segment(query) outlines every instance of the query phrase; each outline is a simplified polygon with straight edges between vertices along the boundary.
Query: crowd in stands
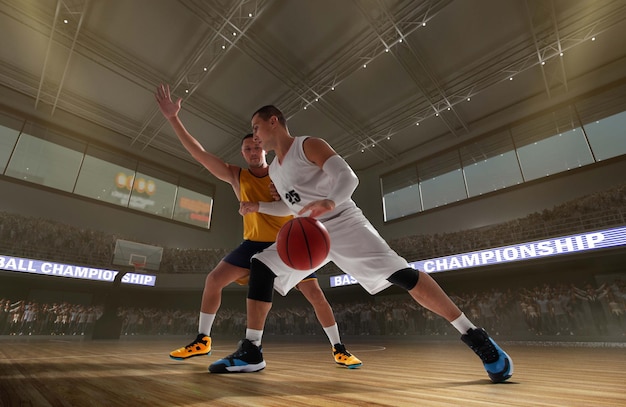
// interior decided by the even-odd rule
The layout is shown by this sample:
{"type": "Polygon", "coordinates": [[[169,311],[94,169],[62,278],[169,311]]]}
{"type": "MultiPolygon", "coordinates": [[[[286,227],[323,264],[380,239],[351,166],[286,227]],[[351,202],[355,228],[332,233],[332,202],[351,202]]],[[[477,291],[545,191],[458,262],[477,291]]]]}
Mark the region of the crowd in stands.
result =
{"type": "MultiPolygon", "coordinates": [[[[474,291],[453,293],[455,300],[470,316],[495,334],[510,335],[624,335],[626,304],[624,281],[618,280],[611,284],[596,286],[593,282],[580,286],[565,282],[557,283],[550,282],[534,287],[493,288],[482,292],[474,291]]],[[[626,225],[626,183],[513,221],[488,227],[452,233],[410,236],[390,241],[392,248],[408,259],[424,259],[608,227],[626,225]]],[[[125,237],[75,227],[49,220],[0,212],[0,254],[96,267],[110,268],[116,239],[125,237]]],[[[342,332],[355,335],[452,335],[449,324],[404,298],[399,300],[382,297],[372,301],[333,304],[342,332]]],[[[39,303],[17,298],[0,298],[0,335],[90,335],[96,320],[102,315],[102,306],[64,303],[39,303]]],[[[197,326],[197,309],[189,310],[127,307],[118,310],[124,321],[122,335],[149,335],[194,334],[197,326]]],[[[228,250],[164,248],[160,272],[205,272],[213,268],[228,250]]],[[[305,307],[275,307],[268,320],[267,333],[298,334],[323,334],[312,311],[305,307]]],[[[214,327],[216,333],[241,333],[245,325],[245,310],[224,307],[218,314],[214,327]]],[[[326,273],[336,271],[331,264],[324,267],[326,273]]]]}
{"type": "MultiPolygon", "coordinates": [[[[437,257],[574,233],[579,233],[600,228],[626,224],[626,183],[604,191],[589,195],[519,219],[487,227],[456,232],[427,235],[416,235],[389,240],[390,246],[409,261],[437,257]]],[[[5,255],[111,269],[116,239],[133,240],[126,237],[113,235],[98,231],[87,230],[46,219],[0,212],[0,253],[5,255]]],[[[164,248],[159,272],[170,273],[209,272],[231,249],[188,249],[164,248]]],[[[319,270],[318,274],[329,274],[338,271],[332,263],[319,270]]],[[[153,245],[153,242],[138,242],[153,245]]]]}
{"type": "Polygon", "coordinates": [[[552,237],[560,236],[626,224],[626,183],[604,191],[588,195],[542,211],[534,213],[522,218],[491,226],[475,229],[449,233],[410,236],[391,240],[390,244],[399,254],[408,259],[425,259],[525,242],[552,237]]]}
{"type": "Polygon", "coordinates": [[[0,212],[0,254],[11,256],[45,260],[53,262],[64,262],[72,264],[81,264],[102,267],[111,268],[111,264],[116,237],[103,232],[78,228],[70,225],[42,218],[22,216],[22,215],[0,212]]]}
{"type": "Polygon", "coordinates": [[[40,303],[36,301],[14,300],[0,298],[0,334],[7,335],[84,335],[91,332],[96,321],[102,314],[102,306],[88,306],[66,303],[40,303]]]}
{"type": "MultiPolygon", "coordinates": [[[[455,301],[471,318],[493,334],[513,339],[562,336],[576,338],[624,338],[626,334],[626,280],[618,279],[598,287],[588,283],[580,287],[565,283],[547,283],[526,288],[494,288],[479,292],[474,291],[450,293],[455,301]]],[[[397,336],[412,335],[429,336],[456,335],[454,329],[445,321],[405,296],[399,297],[381,296],[373,301],[360,301],[332,304],[342,333],[349,335],[378,335],[397,336]]],[[[103,314],[101,305],[92,306],[64,303],[45,303],[0,298],[0,335],[90,335],[97,320],[103,314]]],[[[198,310],[120,307],[117,314],[123,319],[121,335],[197,335],[198,310]]],[[[311,306],[277,306],[270,312],[265,330],[268,335],[324,335],[311,306]]],[[[222,307],[218,312],[212,334],[228,336],[241,334],[245,329],[246,316],[243,296],[240,309],[222,307]]]]}
{"type": "MultiPolygon", "coordinates": [[[[0,211],[0,254],[10,256],[44,260],[48,261],[107,269],[116,268],[112,263],[113,255],[117,239],[130,240],[126,237],[112,235],[104,232],[80,228],[44,218],[30,217],[0,211]]],[[[205,272],[210,270],[231,250],[219,249],[188,249],[164,248],[159,272],[205,272]]],[[[148,242],[138,242],[153,245],[148,242]]]]}

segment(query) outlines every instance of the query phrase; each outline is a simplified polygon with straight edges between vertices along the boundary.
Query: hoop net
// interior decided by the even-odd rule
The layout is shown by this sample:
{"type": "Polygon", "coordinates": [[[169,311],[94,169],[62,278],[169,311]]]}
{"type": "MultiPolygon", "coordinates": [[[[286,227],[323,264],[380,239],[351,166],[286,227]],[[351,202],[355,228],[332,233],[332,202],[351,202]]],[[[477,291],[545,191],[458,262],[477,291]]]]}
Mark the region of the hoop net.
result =
{"type": "Polygon", "coordinates": [[[136,271],[140,271],[144,269],[146,265],[147,260],[146,256],[135,254],[131,254],[129,261],[129,264],[133,266],[135,270],[136,271]]]}
{"type": "Polygon", "coordinates": [[[135,271],[139,271],[143,270],[146,264],[144,260],[144,262],[140,261],[131,261],[131,265],[134,267],[135,271]]]}

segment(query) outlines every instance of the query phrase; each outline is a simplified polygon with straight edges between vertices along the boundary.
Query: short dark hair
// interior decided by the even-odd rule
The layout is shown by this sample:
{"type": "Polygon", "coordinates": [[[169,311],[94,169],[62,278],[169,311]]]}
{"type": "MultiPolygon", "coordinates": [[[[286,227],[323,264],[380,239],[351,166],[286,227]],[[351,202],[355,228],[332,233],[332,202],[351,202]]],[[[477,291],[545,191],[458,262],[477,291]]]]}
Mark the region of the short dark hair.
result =
{"type": "Polygon", "coordinates": [[[247,134],[243,137],[241,141],[241,145],[243,145],[243,144],[246,139],[253,138],[253,134],[251,133],[249,133],[247,134]]]}
{"type": "Polygon", "coordinates": [[[283,114],[279,109],[272,105],[267,105],[258,109],[252,116],[253,117],[258,114],[260,118],[266,121],[270,119],[273,116],[277,116],[279,123],[285,127],[287,127],[287,123],[285,118],[283,114]]]}

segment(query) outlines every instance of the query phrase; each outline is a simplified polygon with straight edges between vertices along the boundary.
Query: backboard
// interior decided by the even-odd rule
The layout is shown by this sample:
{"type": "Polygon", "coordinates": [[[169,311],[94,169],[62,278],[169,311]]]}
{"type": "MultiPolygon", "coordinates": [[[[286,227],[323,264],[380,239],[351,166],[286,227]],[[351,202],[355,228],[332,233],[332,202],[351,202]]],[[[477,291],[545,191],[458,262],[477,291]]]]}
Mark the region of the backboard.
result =
{"type": "Polygon", "coordinates": [[[112,264],[122,266],[130,266],[138,269],[159,270],[162,257],[163,249],[162,247],[155,246],[119,239],[117,239],[114,251],[112,264]]]}

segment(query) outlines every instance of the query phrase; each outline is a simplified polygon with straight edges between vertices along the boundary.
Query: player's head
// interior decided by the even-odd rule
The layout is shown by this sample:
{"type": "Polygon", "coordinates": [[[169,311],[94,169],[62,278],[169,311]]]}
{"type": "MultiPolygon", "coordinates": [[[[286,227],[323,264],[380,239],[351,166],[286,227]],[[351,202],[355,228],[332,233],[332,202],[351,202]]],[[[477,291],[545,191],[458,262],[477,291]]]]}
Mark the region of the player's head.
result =
{"type": "Polygon", "coordinates": [[[242,138],[241,147],[241,152],[244,159],[249,167],[262,167],[267,165],[266,160],[266,151],[261,147],[259,143],[254,140],[252,133],[246,135],[242,138]]]}
{"type": "Polygon", "coordinates": [[[274,115],[277,121],[284,127],[287,128],[287,123],[285,118],[283,114],[279,109],[272,105],[267,105],[258,109],[252,116],[253,119],[257,114],[259,118],[265,121],[270,120],[274,115]]]}
{"type": "Polygon", "coordinates": [[[244,144],[247,139],[249,139],[253,138],[253,134],[251,133],[249,133],[242,137],[241,144],[242,148],[244,144]]]}
{"type": "Polygon", "coordinates": [[[253,115],[251,121],[254,138],[256,141],[260,142],[262,147],[267,151],[272,151],[276,146],[275,135],[279,134],[283,132],[288,132],[285,118],[281,111],[273,105],[267,105],[257,110],[253,115]]]}

